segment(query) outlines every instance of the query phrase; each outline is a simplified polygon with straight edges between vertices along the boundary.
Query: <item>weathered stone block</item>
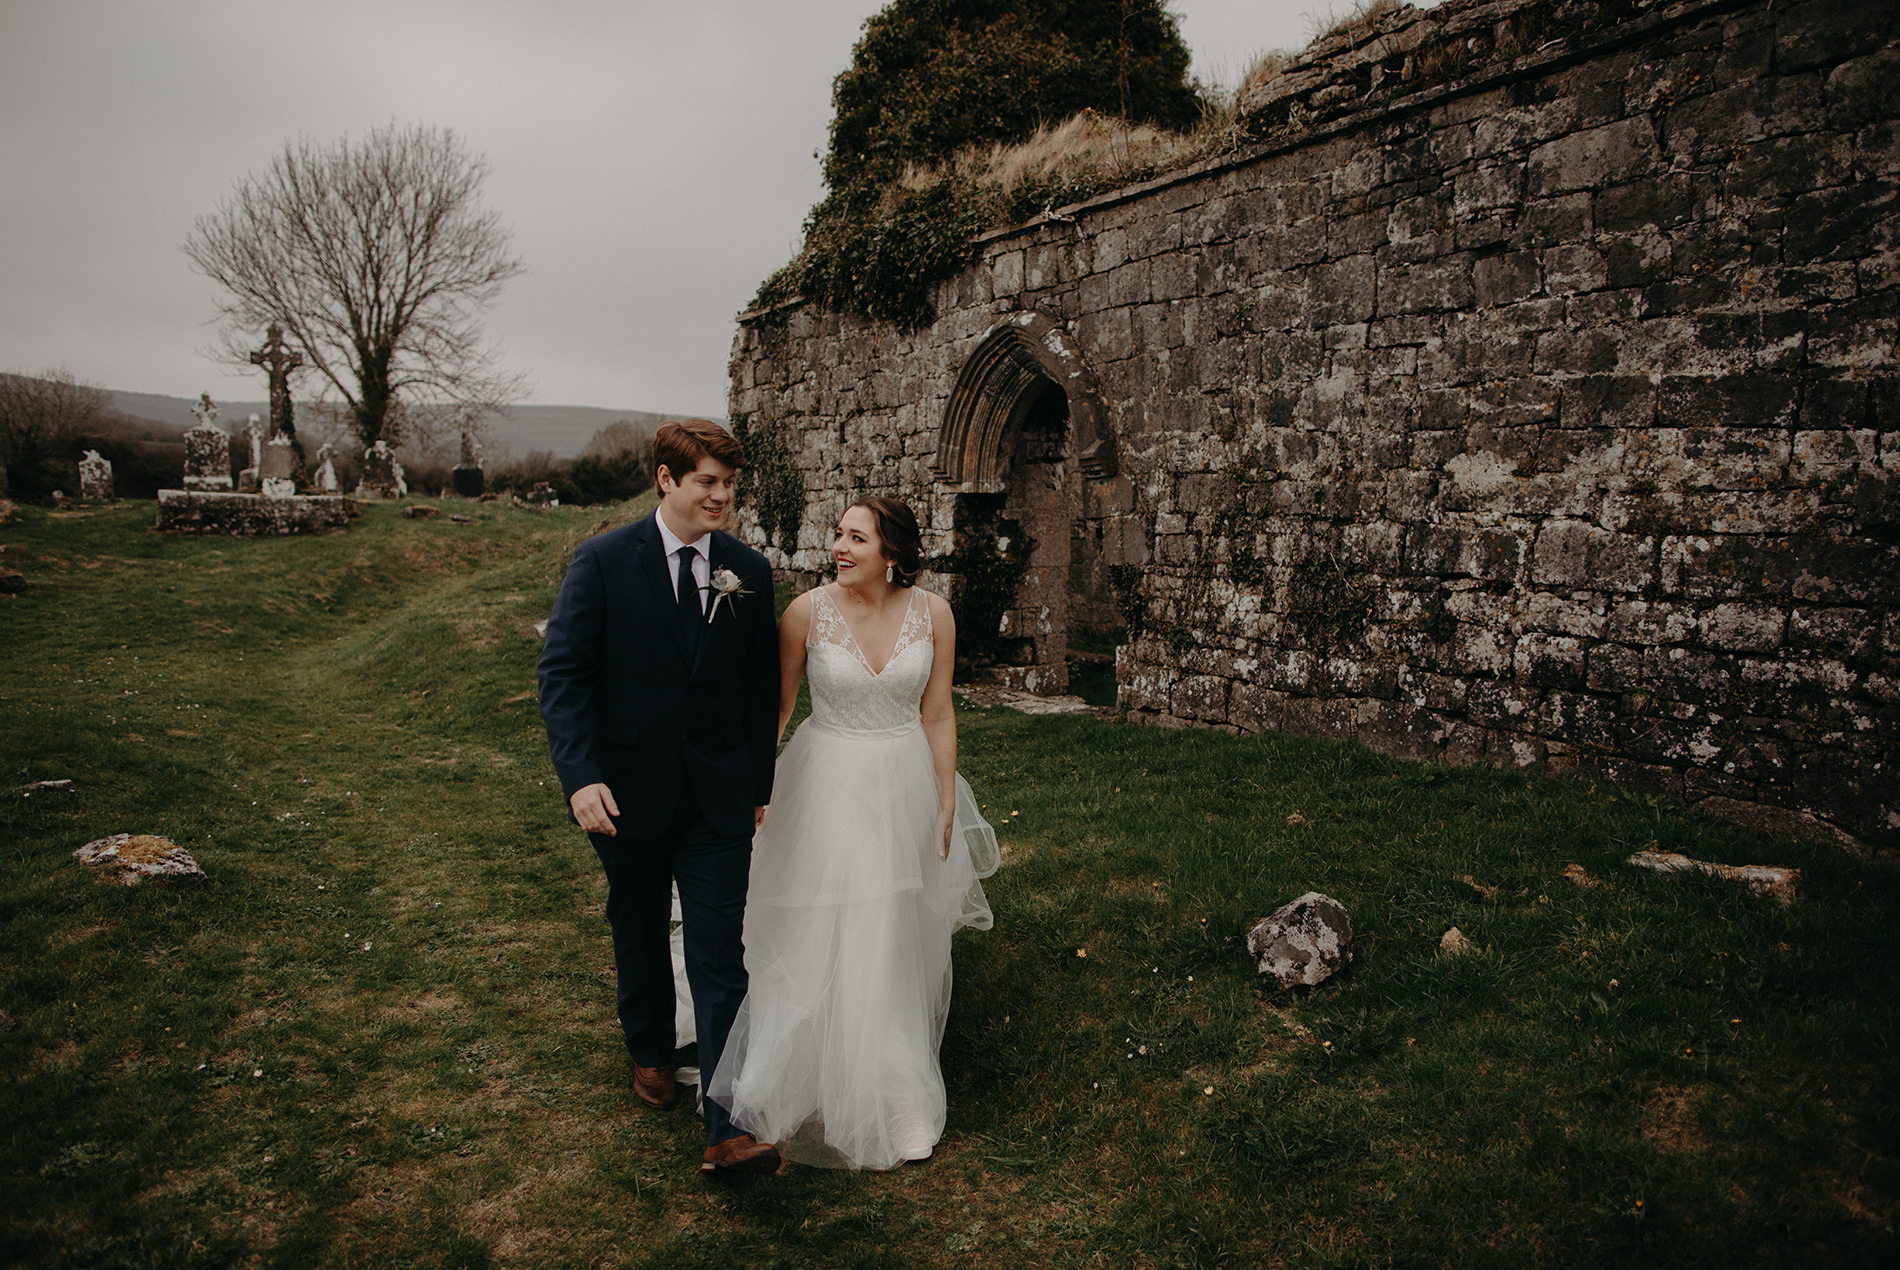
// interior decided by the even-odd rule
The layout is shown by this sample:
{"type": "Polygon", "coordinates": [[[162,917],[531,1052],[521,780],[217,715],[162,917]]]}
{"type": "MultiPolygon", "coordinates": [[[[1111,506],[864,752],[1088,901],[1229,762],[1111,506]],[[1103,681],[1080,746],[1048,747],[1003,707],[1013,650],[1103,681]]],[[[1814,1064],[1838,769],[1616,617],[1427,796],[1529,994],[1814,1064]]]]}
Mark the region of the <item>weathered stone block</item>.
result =
{"type": "Polygon", "coordinates": [[[1327,326],[1339,323],[1362,323],[1371,318],[1375,310],[1377,268],[1373,255],[1361,254],[1314,267],[1308,274],[1308,296],[1307,321],[1316,326],[1327,326]]]}
{"type": "Polygon", "coordinates": [[[993,296],[1002,297],[1015,295],[1022,290],[1024,279],[1024,255],[1021,250],[1002,253],[991,262],[991,288],[993,296]]]}
{"type": "Polygon", "coordinates": [[[1517,641],[1513,656],[1513,672],[1522,683],[1543,687],[1582,688],[1585,683],[1585,662],[1588,646],[1585,641],[1572,636],[1548,634],[1543,632],[1528,632],[1517,641]]]}
{"type": "Polygon", "coordinates": [[[1471,261],[1452,258],[1438,263],[1381,267],[1378,283],[1376,313],[1380,316],[1470,308],[1473,301],[1471,261]]]}
{"type": "Polygon", "coordinates": [[[1778,609],[1743,603],[1728,603],[1715,606],[1703,614],[1699,625],[1701,638],[1709,647],[1730,651],[1771,651],[1781,646],[1786,626],[1786,614],[1778,609]]]}
{"type": "Polygon", "coordinates": [[[1840,64],[1827,75],[1825,94],[1828,126],[1843,132],[1888,122],[1900,116],[1900,50],[1890,45],[1840,64]]]}
{"type": "Polygon", "coordinates": [[[1887,35],[1889,25],[1869,20],[1871,14],[1859,0],[1809,0],[1777,15],[1775,64],[1784,75],[1819,66],[1843,57],[1870,52],[1880,47],[1887,35]]]}
{"type": "Polygon", "coordinates": [[[1646,115],[1563,136],[1539,146],[1531,152],[1528,163],[1528,180],[1531,194],[1541,197],[1577,190],[1597,188],[1653,171],[1659,159],[1653,127],[1646,115]]]}
{"type": "Polygon", "coordinates": [[[1317,892],[1309,892],[1279,909],[1255,926],[1247,936],[1248,950],[1259,974],[1271,976],[1281,990],[1317,986],[1350,966],[1357,953],[1350,917],[1343,905],[1317,892]]]}
{"type": "Polygon", "coordinates": [[[1229,680],[1210,675],[1196,675],[1182,678],[1174,685],[1169,698],[1169,709],[1176,717],[1215,722],[1226,722],[1228,716],[1227,701],[1229,680]]]}
{"type": "Polygon", "coordinates": [[[1498,307],[1515,303],[1539,294],[1542,288],[1542,281],[1535,254],[1528,252],[1515,252],[1479,259],[1476,263],[1473,282],[1474,303],[1482,307],[1498,307]]]}

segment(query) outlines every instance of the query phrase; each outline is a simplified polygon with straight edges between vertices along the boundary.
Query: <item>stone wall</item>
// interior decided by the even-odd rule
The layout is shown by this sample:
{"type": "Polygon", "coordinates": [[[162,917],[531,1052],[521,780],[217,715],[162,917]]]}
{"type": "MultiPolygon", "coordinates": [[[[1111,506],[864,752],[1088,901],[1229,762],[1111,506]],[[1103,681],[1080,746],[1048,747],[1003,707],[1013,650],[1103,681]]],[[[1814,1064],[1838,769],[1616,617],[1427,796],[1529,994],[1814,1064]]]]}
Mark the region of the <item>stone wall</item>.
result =
{"type": "Polygon", "coordinates": [[[1888,5],[1782,0],[1452,4],[1404,11],[1291,67],[1299,90],[1255,92],[1282,134],[1263,145],[985,237],[975,265],[939,289],[936,324],[913,335],[794,303],[743,316],[733,355],[731,413],[755,457],[743,513],[747,535],[790,575],[826,572],[830,525],[856,493],[893,492],[916,504],[977,671],[1035,691],[1060,691],[1072,632],[1116,640],[1118,689],[1131,720],[1349,737],[1401,756],[1597,774],[1761,827],[1887,851],[1900,846],[1900,378],[1894,355],[1900,328],[1900,12],[1888,5]],[[1423,88],[1448,24],[1477,64],[1423,88]]]}
{"type": "Polygon", "coordinates": [[[335,496],[302,496],[268,497],[255,494],[205,490],[160,490],[155,528],[165,532],[243,537],[273,537],[333,533],[345,530],[355,511],[348,499],[335,496]]]}

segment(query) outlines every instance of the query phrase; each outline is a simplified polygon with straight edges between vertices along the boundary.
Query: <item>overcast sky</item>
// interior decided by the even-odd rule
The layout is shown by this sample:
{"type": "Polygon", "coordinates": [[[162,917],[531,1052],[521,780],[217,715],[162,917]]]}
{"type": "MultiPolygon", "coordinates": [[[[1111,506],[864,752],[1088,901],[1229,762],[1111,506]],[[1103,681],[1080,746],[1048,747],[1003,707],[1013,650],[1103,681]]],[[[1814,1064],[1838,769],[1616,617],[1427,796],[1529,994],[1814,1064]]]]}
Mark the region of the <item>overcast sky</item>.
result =
{"type": "MultiPolygon", "coordinates": [[[[509,283],[487,322],[509,368],[527,372],[532,403],[724,415],[733,320],[765,277],[791,259],[805,214],[822,193],[818,159],[830,118],[829,87],[879,0],[196,0],[0,0],[0,369],[33,373],[57,366],[108,389],[231,399],[262,398],[264,382],[209,361],[213,290],[179,251],[194,222],[294,136],[328,142],[393,120],[451,127],[492,164],[483,203],[501,214],[528,272],[509,283]]],[[[1325,0],[1171,0],[1202,81],[1232,85],[1266,49],[1304,47],[1329,11],[1325,0]]]]}

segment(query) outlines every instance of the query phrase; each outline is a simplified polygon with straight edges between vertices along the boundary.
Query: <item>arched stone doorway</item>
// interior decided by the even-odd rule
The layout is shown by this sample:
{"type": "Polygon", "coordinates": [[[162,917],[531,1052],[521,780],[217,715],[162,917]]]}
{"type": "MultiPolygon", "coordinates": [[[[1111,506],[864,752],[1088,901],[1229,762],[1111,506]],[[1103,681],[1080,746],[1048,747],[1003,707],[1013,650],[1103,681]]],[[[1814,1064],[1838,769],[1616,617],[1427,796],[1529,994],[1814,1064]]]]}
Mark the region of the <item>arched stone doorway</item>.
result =
{"type": "Polygon", "coordinates": [[[1012,688],[1050,696],[1068,689],[1071,638],[1101,649],[1116,643],[1120,620],[1103,551],[1104,520],[1126,510],[1110,485],[1124,489],[1098,383],[1066,328],[1044,314],[1028,312],[1013,315],[981,338],[955,380],[938,438],[935,472],[944,491],[954,495],[953,553],[944,570],[958,576],[960,670],[1012,688]]]}

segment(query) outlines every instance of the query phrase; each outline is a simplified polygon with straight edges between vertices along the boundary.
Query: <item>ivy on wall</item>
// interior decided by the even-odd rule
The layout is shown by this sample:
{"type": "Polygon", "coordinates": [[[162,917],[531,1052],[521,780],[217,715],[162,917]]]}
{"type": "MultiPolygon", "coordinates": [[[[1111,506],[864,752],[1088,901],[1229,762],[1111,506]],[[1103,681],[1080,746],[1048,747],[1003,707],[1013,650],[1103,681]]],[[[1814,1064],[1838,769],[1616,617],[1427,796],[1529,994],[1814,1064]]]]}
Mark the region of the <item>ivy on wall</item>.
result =
{"type": "Polygon", "coordinates": [[[798,533],[804,513],[805,493],[803,478],[786,445],[782,430],[767,426],[753,427],[750,416],[740,411],[731,418],[733,433],[746,453],[746,465],[740,471],[736,485],[738,498],[753,510],[768,540],[788,554],[796,549],[798,533]]]}

